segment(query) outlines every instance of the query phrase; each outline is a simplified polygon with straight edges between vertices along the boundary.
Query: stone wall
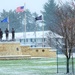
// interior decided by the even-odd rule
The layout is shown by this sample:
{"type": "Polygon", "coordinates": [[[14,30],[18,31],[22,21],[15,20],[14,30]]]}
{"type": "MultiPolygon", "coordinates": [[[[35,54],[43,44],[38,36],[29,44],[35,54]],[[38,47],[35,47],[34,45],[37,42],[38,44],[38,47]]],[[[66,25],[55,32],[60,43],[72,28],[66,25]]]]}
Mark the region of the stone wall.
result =
{"type": "Polygon", "coordinates": [[[50,48],[32,48],[28,46],[21,46],[22,54],[23,55],[31,55],[31,57],[56,57],[56,51],[54,51],[50,48]]]}
{"type": "Polygon", "coordinates": [[[21,43],[17,43],[13,42],[14,43],[10,42],[2,42],[4,43],[0,43],[0,56],[9,55],[22,55],[20,44],[21,43]]]}
{"type": "Polygon", "coordinates": [[[30,55],[31,49],[29,46],[21,46],[22,55],[30,55]]]}
{"type": "Polygon", "coordinates": [[[32,48],[30,53],[32,57],[52,57],[50,58],[55,57],[56,57],[56,51],[53,51],[49,48],[32,48]]]}
{"type": "Polygon", "coordinates": [[[6,55],[7,59],[8,57],[11,58],[9,57],[13,58],[14,55],[14,58],[18,58],[19,56],[19,58],[23,56],[25,58],[26,57],[30,57],[28,58],[33,57],[52,57],[50,58],[55,57],[56,57],[56,51],[54,51],[50,48],[32,48],[28,46],[21,46],[20,43],[14,42],[2,42],[4,43],[0,43],[0,57],[4,58],[6,55]]]}

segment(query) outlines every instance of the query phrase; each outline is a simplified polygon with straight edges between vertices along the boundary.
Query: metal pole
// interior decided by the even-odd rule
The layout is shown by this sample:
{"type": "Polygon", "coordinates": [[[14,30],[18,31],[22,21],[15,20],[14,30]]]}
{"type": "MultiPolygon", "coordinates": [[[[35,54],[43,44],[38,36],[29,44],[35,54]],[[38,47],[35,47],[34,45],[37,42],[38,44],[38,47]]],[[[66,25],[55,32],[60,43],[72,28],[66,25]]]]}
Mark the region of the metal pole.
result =
{"type": "Polygon", "coordinates": [[[37,47],[37,41],[36,38],[37,40],[36,36],[37,26],[36,20],[35,23],[35,47],[37,47]]]}
{"type": "Polygon", "coordinates": [[[72,53],[72,72],[74,75],[74,66],[73,55],[73,51],[72,53]]]}
{"type": "Polygon", "coordinates": [[[57,74],[58,72],[58,48],[57,50],[57,74]]]}
{"type": "Polygon", "coordinates": [[[24,6],[25,14],[25,45],[26,43],[26,4],[24,2],[24,6]]]}
{"type": "Polygon", "coordinates": [[[9,29],[9,15],[8,17],[8,31],[9,29]]]}
{"type": "Polygon", "coordinates": [[[43,15],[42,18],[42,22],[43,34],[43,40],[42,47],[44,47],[44,28],[43,19],[43,15]]]}
{"type": "Polygon", "coordinates": [[[42,14],[42,33],[43,31],[42,40],[42,47],[44,47],[44,26],[43,22],[45,21],[43,21],[44,19],[42,14]]]}
{"type": "Polygon", "coordinates": [[[57,37],[56,39],[56,43],[57,55],[57,74],[58,72],[58,48],[57,37]]]}

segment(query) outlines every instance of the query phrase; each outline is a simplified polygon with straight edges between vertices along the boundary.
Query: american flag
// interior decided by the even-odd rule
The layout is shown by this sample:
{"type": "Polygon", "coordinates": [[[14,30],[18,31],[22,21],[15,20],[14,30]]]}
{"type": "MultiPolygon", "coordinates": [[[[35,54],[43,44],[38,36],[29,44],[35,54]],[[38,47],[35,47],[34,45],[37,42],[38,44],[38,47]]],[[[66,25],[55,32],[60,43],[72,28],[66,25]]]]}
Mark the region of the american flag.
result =
{"type": "Polygon", "coordinates": [[[17,7],[16,12],[24,12],[24,6],[19,6],[21,7],[17,7]]]}

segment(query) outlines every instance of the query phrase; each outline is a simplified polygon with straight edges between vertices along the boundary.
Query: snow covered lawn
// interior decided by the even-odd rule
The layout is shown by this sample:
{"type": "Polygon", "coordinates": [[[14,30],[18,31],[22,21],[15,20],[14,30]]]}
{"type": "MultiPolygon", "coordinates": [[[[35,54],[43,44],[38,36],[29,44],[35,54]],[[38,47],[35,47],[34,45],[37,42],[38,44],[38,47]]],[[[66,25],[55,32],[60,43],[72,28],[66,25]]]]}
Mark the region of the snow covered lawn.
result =
{"type": "MultiPolygon", "coordinates": [[[[61,64],[62,62],[60,61],[65,59],[63,58],[59,59],[59,73],[57,74],[57,65],[56,58],[37,58],[39,59],[35,58],[31,58],[33,59],[18,60],[0,60],[0,75],[68,75],[66,73],[66,68],[65,61],[63,61],[63,64],[61,64]]],[[[71,73],[70,75],[72,75],[71,73]]]]}

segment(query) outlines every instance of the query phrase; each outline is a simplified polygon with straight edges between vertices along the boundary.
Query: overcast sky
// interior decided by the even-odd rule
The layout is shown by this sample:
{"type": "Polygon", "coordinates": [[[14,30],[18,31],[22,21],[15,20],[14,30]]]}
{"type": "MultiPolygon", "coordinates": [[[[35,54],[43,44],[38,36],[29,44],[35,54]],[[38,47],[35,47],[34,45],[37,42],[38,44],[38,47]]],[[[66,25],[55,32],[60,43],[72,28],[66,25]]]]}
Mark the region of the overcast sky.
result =
{"type": "MultiPolygon", "coordinates": [[[[26,8],[30,10],[32,12],[37,12],[39,14],[42,9],[43,11],[43,5],[47,2],[49,1],[47,0],[0,0],[0,11],[1,13],[4,8],[7,12],[8,11],[11,9],[14,10],[19,6],[23,6],[24,4],[25,2],[26,4],[26,8]]],[[[59,0],[55,0],[57,1],[59,0]]],[[[64,1],[66,0],[62,0],[64,1]]]]}
{"type": "Polygon", "coordinates": [[[0,11],[1,13],[3,9],[7,10],[8,12],[10,9],[14,10],[19,6],[23,6],[25,2],[26,5],[26,8],[30,10],[31,12],[35,12],[40,13],[41,10],[43,10],[43,5],[47,2],[49,1],[47,0],[0,0],[0,11]]]}

